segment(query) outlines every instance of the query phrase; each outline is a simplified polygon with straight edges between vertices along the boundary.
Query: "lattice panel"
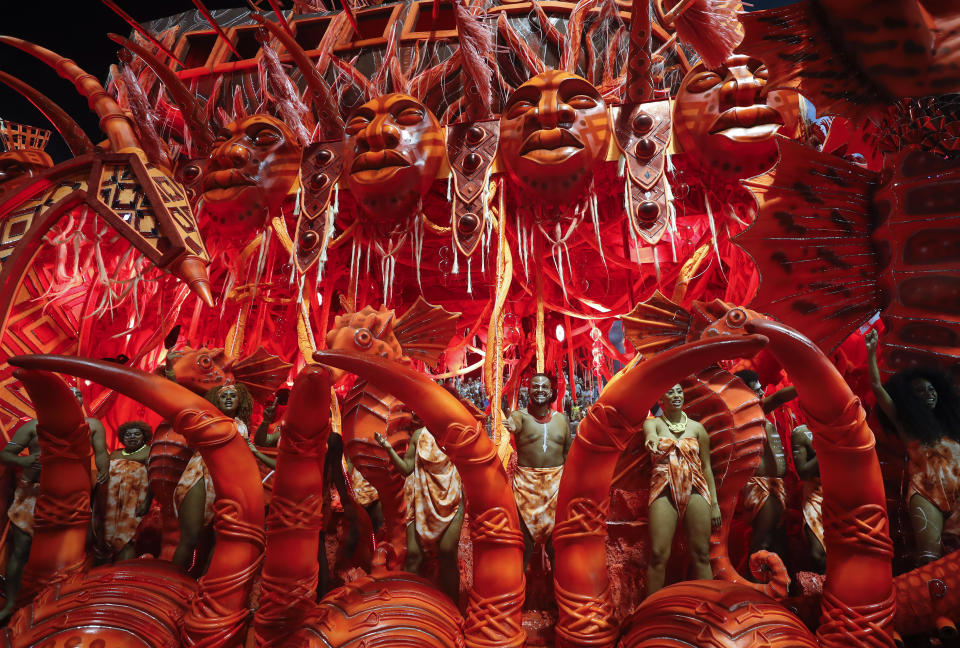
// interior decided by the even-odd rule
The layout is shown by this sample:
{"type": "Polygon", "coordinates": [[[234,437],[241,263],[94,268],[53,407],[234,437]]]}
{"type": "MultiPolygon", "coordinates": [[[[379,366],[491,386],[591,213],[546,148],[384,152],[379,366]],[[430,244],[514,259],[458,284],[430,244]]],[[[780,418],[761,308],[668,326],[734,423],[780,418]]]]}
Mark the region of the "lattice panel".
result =
{"type": "Polygon", "coordinates": [[[31,126],[8,121],[0,119],[0,141],[6,151],[29,150],[45,150],[52,131],[31,126]]]}
{"type": "Polygon", "coordinates": [[[126,164],[103,164],[99,198],[106,206],[145,239],[156,239],[160,236],[155,215],[149,199],[130,165],[126,164]]]}
{"type": "MultiPolygon", "coordinates": [[[[53,263],[43,263],[38,259],[37,263],[27,272],[10,314],[7,326],[0,338],[0,356],[5,358],[15,355],[41,353],[74,355],[77,350],[79,321],[79,314],[86,298],[87,287],[82,284],[71,290],[55,303],[49,305],[43,297],[50,284],[53,263]]],[[[0,425],[3,429],[3,436],[6,440],[17,425],[18,419],[25,416],[32,417],[34,413],[28,397],[21,384],[13,376],[13,367],[5,363],[0,368],[0,425]]]]}
{"type": "Polygon", "coordinates": [[[82,172],[78,176],[64,181],[38,196],[25,202],[6,214],[0,216],[0,267],[13,252],[17,244],[42,212],[73,192],[87,190],[86,173],[82,172]]]}

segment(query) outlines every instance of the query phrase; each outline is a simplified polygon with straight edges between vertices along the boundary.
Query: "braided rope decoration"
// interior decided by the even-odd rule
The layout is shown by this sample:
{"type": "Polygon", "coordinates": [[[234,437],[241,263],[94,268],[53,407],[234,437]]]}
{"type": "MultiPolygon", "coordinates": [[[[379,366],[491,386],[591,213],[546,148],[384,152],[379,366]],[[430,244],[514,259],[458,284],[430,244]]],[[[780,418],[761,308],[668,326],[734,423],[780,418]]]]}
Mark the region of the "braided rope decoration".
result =
{"type": "Polygon", "coordinates": [[[895,596],[893,592],[883,602],[861,606],[850,606],[840,600],[825,587],[823,594],[822,603],[821,623],[817,631],[817,636],[822,648],[848,648],[853,645],[862,648],[893,648],[895,644],[892,634],[892,627],[895,610],[895,596]]]}
{"type": "Polygon", "coordinates": [[[619,411],[616,407],[597,402],[588,409],[585,417],[578,429],[578,442],[586,445],[590,450],[598,452],[614,450],[619,453],[623,451],[635,431],[640,429],[628,421],[619,411]],[[601,438],[590,438],[596,435],[601,438]]]}
{"type": "MultiPolygon", "coordinates": [[[[87,462],[92,454],[89,425],[85,420],[68,437],[61,437],[54,434],[42,434],[42,445],[45,455],[50,458],[77,460],[87,462]]],[[[43,427],[38,423],[38,429],[43,427]]],[[[39,431],[37,437],[41,436],[39,431]]]]}
{"type": "Polygon", "coordinates": [[[458,460],[470,464],[482,464],[496,457],[496,448],[492,443],[488,444],[488,452],[480,456],[468,456],[461,458],[461,453],[466,450],[475,451],[478,446],[476,442],[479,436],[487,433],[479,421],[469,425],[453,422],[448,425],[444,439],[441,445],[442,449],[455,464],[458,460]]]}
{"type": "MultiPolygon", "coordinates": [[[[525,578],[517,590],[494,597],[483,597],[473,588],[469,593],[464,632],[466,645],[470,648],[519,648],[524,645],[526,636],[519,621],[525,594],[525,578]]],[[[522,533],[517,529],[510,528],[507,512],[502,507],[495,507],[470,520],[470,531],[474,546],[484,543],[502,546],[523,547],[522,533]]]]}
{"type": "Polygon", "coordinates": [[[227,443],[238,434],[233,419],[222,416],[216,416],[204,410],[192,409],[184,409],[176,416],[173,427],[191,441],[190,446],[199,449],[209,449],[219,447],[227,443]],[[206,429],[215,427],[219,423],[229,422],[230,426],[222,426],[223,431],[218,434],[206,429]]]}
{"type": "Polygon", "coordinates": [[[824,514],[823,518],[825,542],[826,546],[850,545],[859,554],[870,553],[886,560],[893,559],[893,544],[889,535],[887,510],[878,504],[863,505],[851,511],[846,511],[839,508],[830,500],[824,499],[824,514]]]}
{"type": "MultiPolygon", "coordinates": [[[[614,620],[613,608],[608,587],[597,595],[589,595],[574,593],[563,588],[555,577],[554,589],[559,611],[559,616],[556,630],[559,646],[611,646],[619,632],[614,620]]],[[[588,498],[572,499],[567,508],[567,518],[555,527],[553,543],[557,546],[589,536],[606,537],[607,501],[599,504],[588,498]]]]}
{"type": "Polygon", "coordinates": [[[263,529],[241,519],[241,511],[238,503],[228,499],[218,499],[214,504],[214,528],[219,538],[230,538],[234,541],[244,541],[254,544],[258,551],[258,557],[240,570],[217,578],[205,576],[200,579],[197,592],[191,600],[189,610],[183,621],[182,638],[185,646],[210,647],[228,645],[241,640],[241,635],[245,630],[249,609],[243,608],[231,611],[218,602],[226,596],[249,587],[262,562],[265,539],[263,529]]]}
{"type": "Polygon", "coordinates": [[[91,519],[90,500],[90,495],[88,491],[78,491],[63,497],[53,497],[42,491],[37,497],[34,520],[34,529],[53,529],[68,526],[86,526],[91,519]]]}
{"type": "Polygon", "coordinates": [[[268,530],[319,530],[322,526],[323,518],[322,511],[323,493],[314,493],[302,500],[296,501],[282,496],[274,495],[271,501],[267,524],[268,530]]]}
{"type": "Polygon", "coordinates": [[[280,443],[278,449],[279,452],[285,452],[309,458],[322,458],[326,455],[327,431],[325,428],[323,434],[303,436],[292,434],[283,434],[280,439],[280,443]]]}

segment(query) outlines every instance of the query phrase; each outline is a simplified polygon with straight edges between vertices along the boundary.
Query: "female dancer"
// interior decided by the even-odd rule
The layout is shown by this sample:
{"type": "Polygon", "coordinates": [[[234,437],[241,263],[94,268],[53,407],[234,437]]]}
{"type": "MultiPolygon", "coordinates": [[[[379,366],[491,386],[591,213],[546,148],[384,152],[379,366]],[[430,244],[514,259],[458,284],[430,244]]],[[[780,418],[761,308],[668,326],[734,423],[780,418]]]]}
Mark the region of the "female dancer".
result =
{"type": "Polygon", "coordinates": [[[960,428],[960,400],[946,375],[934,368],[918,367],[898,372],[882,385],[876,357],[878,334],[873,329],[866,337],[871,387],[880,408],[906,445],[909,458],[907,472],[908,484],[906,500],[914,533],[918,564],[925,564],[942,556],[942,535],[960,537],[960,428]]]}
{"type": "Polygon", "coordinates": [[[644,423],[645,444],[651,455],[652,463],[649,512],[651,550],[647,580],[647,595],[652,594],[664,586],[665,570],[678,520],[683,520],[696,579],[712,579],[712,572],[709,559],[709,543],[711,528],[719,528],[721,521],[710,457],[709,437],[704,427],[683,413],[684,395],[680,384],[671,388],[659,401],[662,411],[659,417],[647,419],[644,423]]]}
{"type": "MultiPolygon", "coordinates": [[[[180,532],[180,541],[171,561],[185,569],[190,568],[194,552],[200,541],[204,528],[213,520],[213,507],[215,493],[211,479],[200,453],[196,452],[190,460],[179,481],[174,494],[174,500],[178,517],[180,532]]],[[[204,397],[215,405],[224,415],[234,418],[239,433],[245,440],[249,440],[248,428],[253,408],[253,400],[247,388],[241,384],[229,384],[211,389],[204,397]]],[[[264,462],[269,458],[252,448],[258,460],[264,462]]]]}

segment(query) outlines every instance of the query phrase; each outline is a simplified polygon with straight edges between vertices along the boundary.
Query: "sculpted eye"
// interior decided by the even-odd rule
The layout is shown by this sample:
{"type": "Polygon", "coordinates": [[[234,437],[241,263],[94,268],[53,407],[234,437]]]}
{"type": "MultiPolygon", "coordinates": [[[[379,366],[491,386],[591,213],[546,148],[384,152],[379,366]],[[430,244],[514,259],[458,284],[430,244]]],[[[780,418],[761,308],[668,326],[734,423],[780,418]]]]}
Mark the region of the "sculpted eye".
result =
{"type": "Polygon", "coordinates": [[[366,349],[372,345],[373,337],[368,329],[362,328],[356,331],[354,335],[354,341],[359,348],[366,349]]]}
{"type": "Polygon", "coordinates": [[[251,136],[251,138],[257,146],[265,146],[274,144],[280,141],[282,137],[281,133],[275,129],[270,127],[263,127],[251,136]]]}
{"type": "Polygon", "coordinates": [[[687,85],[687,90],[691,92],[698,93],[705,92],[718,85],[722,82],[722,78],[714,72],[707,71],[698,74],[693,77],[687,85]]]}
{"type": "Polygon", "coordinates": [[[507,111],[507,115],[509,119],[515,119],[520,117],[530,110],[534,108],[534,104],[529,101],[520,99],[510,105],[507,111]]]}
{"type": "Polygon", "coordinates": [[[424,119],[424,113],[421,109],[414,107],[410,107],[401,111],[396,117],[396,122],[401,125],[406,126],[413,126],[418,124],[424,119]]]}
{"type": "Polygon", "coordinates": [[[203,369],[209,369],[212,365],[212,361],[210,357],[206,355],[200,355],[197,360],[197,365],[203,369]]]}
{"type": "Polygon", "coordinates": [[[350,120],[345,128],[345,132],[349,135],[355,135],[365,128],[370,123],[365,117],[357,116],[350,120]]]}
{"type": "Polygon", "coordinates": [[[185,181],[190,182],[194,181],[200,176],[201,172],[199,165],[195,164],[192,164],[185,166],[182,172],[182,176],[185,181]]]}
{"type": "Polygon", "coordinates": [[[579,110],[589,109],[595,107],[597,104],[596,100],[589,96],[585,95],[576,95],[568,100],[566,103],[573,108],[579,110]]]}

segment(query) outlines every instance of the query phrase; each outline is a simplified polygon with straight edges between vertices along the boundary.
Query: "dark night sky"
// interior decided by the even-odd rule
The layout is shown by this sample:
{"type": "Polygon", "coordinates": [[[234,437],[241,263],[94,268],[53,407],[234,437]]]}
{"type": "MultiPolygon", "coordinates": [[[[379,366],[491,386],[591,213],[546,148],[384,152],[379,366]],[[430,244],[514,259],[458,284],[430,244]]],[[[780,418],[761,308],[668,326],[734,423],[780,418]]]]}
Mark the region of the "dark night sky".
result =
{"type": "MultiPolygon", "coordinates": [[[[34,0],[8,0],[4,9],[3,33],[36,43],[74,60],[86,71],[103,80],[110,64],[116,62],[117,47],[105,36],[109,31],[127,35],[130,30],[128,25],[98,0],[84,0],[67,3],[53,3],[34,0]]],[[[101,139],[96,120],[82,99],[65,80],[59,79],[52,69],[10,46],[0,43],[0,69],[22,79],[53,99],[81,124],[95,143],[101,139]]],[[[117,4],[141,23],[195,8],[190,0],[162,0],[156,2],[117,0],[117,4]]],[[[49,123],[18,93],[0,83],[0,117],[49,129],[49,123]]],[[[69,153],[59,136],[54,133],[48,151],[56,162],[69,158],[69,153]]],[[[205,0],[205,5],[211,9],[242,6],[244,2],[236,0],[205,0]]],[[[759,9],[787,4],[789,0],[753,0],[754,9],[759,9]]],[[[280,6],[289,7],[292,2],[280,0],[280,6]]]]}

